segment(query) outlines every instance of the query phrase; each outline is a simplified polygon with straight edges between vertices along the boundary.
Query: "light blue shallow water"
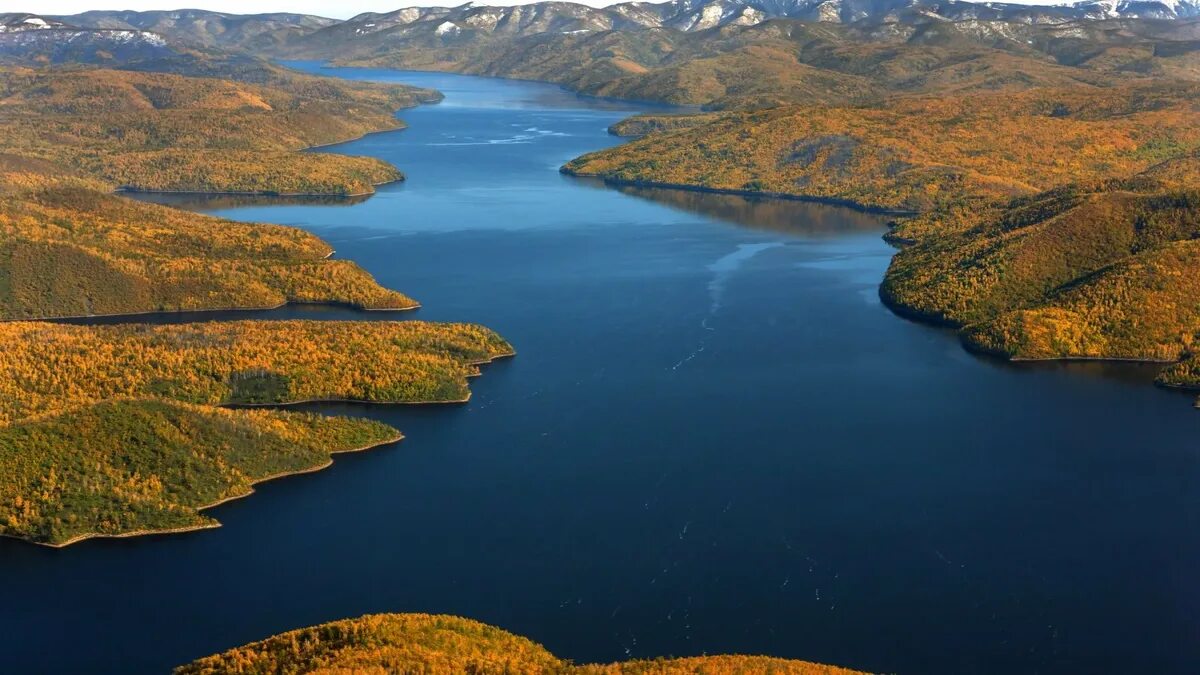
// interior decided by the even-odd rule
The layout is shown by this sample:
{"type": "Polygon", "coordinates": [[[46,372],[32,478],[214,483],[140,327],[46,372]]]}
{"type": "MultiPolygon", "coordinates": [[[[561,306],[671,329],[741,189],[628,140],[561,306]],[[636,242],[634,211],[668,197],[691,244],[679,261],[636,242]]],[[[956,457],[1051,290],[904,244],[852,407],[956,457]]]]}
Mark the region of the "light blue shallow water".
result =
{"type": "Polygon", "coordinates": [[[896,318],[880,305],[876,290],[891,255],[880,218],[834,207],[651,190],[619,191],[559,176],[557,167],[578,154],[620,142],[603,131],[634,106],[579,98],[546,85],[432,74],[342,69],[342,77],[404,81],[443,90],[446,102],[401,112],[410,129],[370,136],[332,151],[383,157],[405,170],[410,180],[352,205],[221,199],[187,203],[232,218],[293,224],[315,231],[388,284],[423,301],[417,314],[386,317],[333,308],[293,308],[248,316],[475,321],[499,330],[520,355],[488,367],[468,405],[437,407],[312,406],[326,412],[367,415],[393,423],[409,437],[396,447],[340,458],[330,470],[264,485],[254,496],[212,511],[225,527],[189,535],[86,543],[59,551],[0,541],[0,570],[6,582],[0,641],[10,672],[151,672],[293,627],[376,611],[450,612],[501,625],[578,661],[724,652],[767,653],[899,673],[1192,672],[1200,657],[1200,542],[1200,417],[1185,398],[1148,386],[1145,369],[1094,364],[1019,368],[971,357],[949,333],[896,318]]]}

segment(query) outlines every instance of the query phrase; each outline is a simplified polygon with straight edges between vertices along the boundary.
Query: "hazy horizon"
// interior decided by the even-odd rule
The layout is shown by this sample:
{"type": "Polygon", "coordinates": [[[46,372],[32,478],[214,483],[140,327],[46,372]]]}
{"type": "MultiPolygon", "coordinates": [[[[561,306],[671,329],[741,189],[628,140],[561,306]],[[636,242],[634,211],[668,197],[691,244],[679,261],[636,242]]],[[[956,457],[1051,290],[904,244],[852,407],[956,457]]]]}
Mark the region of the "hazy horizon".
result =
{"type": "MultiPolygon", "coordinates": [[[[280,13],[285,12],[320,16],[337,19],[346,19],[365,12],[387,12],[406,7],[419,6],[456,6],[465,3],[457,0],[443,2],[414,0],[347,0],[343,2],[331,2],[327,0],[197,0],[193,2],[172,3],[159,0],[125,0],[112,4],[91,2],[87,0],[50,0],[46,2],[19,4],[6,1],[0,3],[0,12],[25,12],[49,15],[67,15],[96,10],[125,10],[142,11],[192,9],[201,9],[236,14],[280,13]]],[[[501,6],[532,4],[533,0],[490,0],[474,4],[501,6]]],[[[595,7],[617,4],[624,0],[565,0],[595,7]]],[[[1015,4],[1051,5],[1070,3],[1060,2],[1040,2],[1024,0],[1006,0],[1015,4]]]]}

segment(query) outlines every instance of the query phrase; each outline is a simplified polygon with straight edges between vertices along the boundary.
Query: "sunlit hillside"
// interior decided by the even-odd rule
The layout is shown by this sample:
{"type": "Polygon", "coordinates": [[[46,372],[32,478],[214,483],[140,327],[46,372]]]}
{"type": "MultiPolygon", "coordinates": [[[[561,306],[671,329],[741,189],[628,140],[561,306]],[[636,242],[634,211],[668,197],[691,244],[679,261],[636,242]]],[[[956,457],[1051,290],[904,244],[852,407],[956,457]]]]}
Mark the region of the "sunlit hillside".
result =
{"type": "Polygon", "coordinates": [[[356,672],[424,673],[430,675],[469,673],[483,675],[744,675],[757,674],[790,675],[855,675],[856,671],[802,661],[753,656],[716,656],[675,659],[636,660],[611,664],[576,665],[555,656],[541,646],[529,640],[485,624],[457,617],[421,614],[381,614],[330,623],[285,633],[202,659],[176,669],[177,675],[216,675],[220,673],[305,673],[310,675],[356,672]]]}

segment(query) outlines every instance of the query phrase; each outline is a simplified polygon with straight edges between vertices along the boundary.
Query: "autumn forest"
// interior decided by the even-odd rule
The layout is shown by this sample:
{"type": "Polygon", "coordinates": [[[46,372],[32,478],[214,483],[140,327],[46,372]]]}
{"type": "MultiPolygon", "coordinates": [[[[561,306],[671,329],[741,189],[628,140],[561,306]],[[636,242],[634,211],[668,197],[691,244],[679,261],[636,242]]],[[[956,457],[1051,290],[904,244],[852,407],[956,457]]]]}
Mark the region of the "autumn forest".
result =
{"type": "MultiPolygon", "coordinates": [[[[741,647],[825,648],[832,662],[868,643],[876,665],[913,647],[881,627],[894,610],[916,625],[963,601],[962,639],[931,662],[945,669],[1069,672],[1097,662],[1058,656],[1091,637],[1072,609],[1091,581],[1113,587],[1136,552],[1163,557],[1161,578],[1088,614],[1119,615],[1165,602],[1182,616],[1192,607],[1162,586],[1179,575],[1176,553],[1152,549],[1163,519],[1091,521],[1096,503],[1151,502],[1191,519],[1182,453],[1153,455],[1151,469],[1111,455],[1075,456],[1076,428],[1036,438],[1046,469],[1013,441],[995,458],[962,441],[933,460],[907,447],[864,399],[921,404],[958,383],[883,367],[901,359],[872,345],[842,362],[825,353],[853,340],[826,325],[841,316],[855,339],[886,340],[872,312],[919,331],[942,367],[994,384],[1022,368],[1121,363],[1121,384],[1186,410],[1200,388],[1200,5],[1193,1],[1054,4],[724,0],[720,2],[415,7],[338,19],[298,14],[99,10],[68,16],[0,12],[0,534],[52,566],[78,551],[123,563],[133,542],[208,542],[237,528],[216,506],[252,495],[259,483],[329,468],[337,455],[424,444],[412,466],[454,468],[401,512],[362,501],[364,517],[396,522],[446,511],[450,563],[405,566],[412,549],[365,561],[353,546],[389,538],[415,549],[443,539],[399,536],[388,527],[303,544],[339,552],[341,569],[255,551],[268,566],[309,564],[333,595],[279,619],[308,590],[260,582],[275,600],[228,622],[238,641],[183,640],[170,644],[209,645],[176,664],[178,675],[235,673],[718,674],[857,675],[857,670],[765,655],[712,656],[699,625],[741,647]],[[356,591],[386,606],[386,583],[461,592],[440,606],[344,609],[356,591]],[[558,628],[585,617],[617,662],[575,663],[558,628]],[[373,146],[421,115],[437,109],[451,121],[392,155],[373,146]],[[644,658],[633,630],[674,635],[683,657],[644,658]],[[488,415],[504,416],[495,450],[464,432],[488,415]],[[635,562],[610,549],[614,535],[654,537],[635,562]],[[863,314],[837,315],[821,292],[867,298],[863,314]],[[862,366],[872,382],[838,390],[828,371],[862,366]],[[424,71],[421,77],[337,76],[332,67],[424,71]],[[541,581],[554,602],[527,605],[513,579],[541,581]],[[483,556],[517,541],[525,557],[481,571],[483,556]],[[285,204],[336,205],[330,222],[282,212],[285,204]],[[1078,570],[1082,585],[1047,593],[1045,571],[1078,570]],[[365,612],[463,611],[482,603],[488,624],[446,614],[365,612]],[[317,305],[321,320],[280,318],[287,305],[317,305]],[[842,397],[848,419],[820,419],[822,404],[842,397]],[[867,438],[848,451],[820,454],[831,438],[867,438]],[[210,195],[209,208],[167,205],[179,195],[210,195]],[[1087,545],[1063,552],[1058,520],[1087,545]],[[751,206],[766,214],[760,232],[738,218],[751,206]],[[722,313],[739,291],[762,301],[722,313]],[[1142,485],[1166,466],[1170,490],[1142,485]],[[1054,520],[1056,498],[1085,505],[1054,520]],[[421,321],[422,299],[451,308],[421,321]],[[628,219],[613,194],[648,210],[628,219]],[[855,260],[834,236],[860,236],[855,260]],[[626,359],[644,369],[636,378],[612,366],[626,359]],[[706,597],[704,587],[731,584],[731,595],[706,597]],[[534,619],[553,629],[504,631],[534,619]],[[614,570],[638,576],[629,594],[614,570]],[[453,203],[460,219],[427,209],[453,203]],[[538,366],[563,377],[537,381],[538,366]],[[796,219],[827,219],[809,231],[796,219]]],[[[1006,438],[1007,429],[930,405],[936,419],[913,433],[1006,438]]],[[[373,498],[406,484],[393,472],[349,471],[373,498]]],[[[331,489],[293,516],[298,527],[346,496],[331,489]]],[[[204,603],[200,584],[170,601],[183,613],[204,603]]],[[[1041,412],[1017,410],[1015,427],[1041,412]]]]}

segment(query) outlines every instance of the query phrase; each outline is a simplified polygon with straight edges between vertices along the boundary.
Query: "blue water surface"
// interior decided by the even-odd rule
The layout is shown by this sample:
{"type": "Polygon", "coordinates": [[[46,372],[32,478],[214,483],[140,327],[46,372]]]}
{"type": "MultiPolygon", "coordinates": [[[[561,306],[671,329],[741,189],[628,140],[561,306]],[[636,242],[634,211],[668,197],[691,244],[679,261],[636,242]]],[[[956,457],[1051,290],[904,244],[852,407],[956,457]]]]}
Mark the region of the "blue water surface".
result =
{"type": "Polygon", "coordinates": [[[724,652],[763,653],[897,673],[1192,673],[1200,659],[1200,417],[1187,398],[1149,386],[1152,369],[1094,364],[1017,367],[967,355],[950,332],[899,319],[880,304],[876,288],[894,251],[881,240],[884,218],[831,206],[657,190],[619,190],[559,175],[561,163],[618,142],[605,127],[644,106],[581,98],[549,85],[438,74],[348,69],[325,71],[346,78],[413,83],[442,90],[446,101],[400,112],[409,127],[324,150],[381,157],[404,169],[409,179],[356,202],[217,198],[174,202],[231,218],[297,225],[324,237],[379,279],[424,303],[417,313],[380,314],[311,307],[165,320],[247,317],[472,321],[493,327],[514,343],[519,356],[486,367],[469,404],[425,407],[318,405],[309,409],[382,419],[404,430],[406,441],[377,451],[339,457],[331,469],[262,485],[254,496],[211,510],[223,528],[183,535],[86,542],[60,551],[0,540],[0,644],[8,672],[164,673],[173,665],[291,628],[372,612],[451,612],[499,625],[579,662],[724,652]]]}

